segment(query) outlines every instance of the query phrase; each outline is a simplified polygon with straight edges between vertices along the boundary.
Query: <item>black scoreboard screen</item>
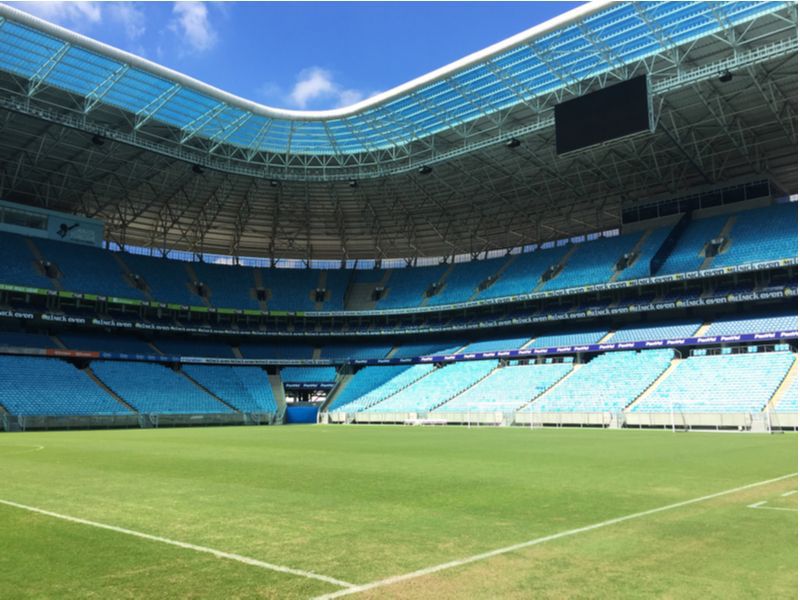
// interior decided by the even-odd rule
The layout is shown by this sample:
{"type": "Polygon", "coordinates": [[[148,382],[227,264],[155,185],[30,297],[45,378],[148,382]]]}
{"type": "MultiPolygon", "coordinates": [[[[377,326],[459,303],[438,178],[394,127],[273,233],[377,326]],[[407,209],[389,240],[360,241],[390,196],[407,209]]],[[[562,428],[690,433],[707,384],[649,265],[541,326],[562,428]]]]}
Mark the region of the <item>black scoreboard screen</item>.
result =
{"type": "Polygon", "coordinates": [[[555,106],[556,154],[562,154],[650,129],[650,103],[648,98],[647,79],[644,75],[562,103],[555,106]]]}

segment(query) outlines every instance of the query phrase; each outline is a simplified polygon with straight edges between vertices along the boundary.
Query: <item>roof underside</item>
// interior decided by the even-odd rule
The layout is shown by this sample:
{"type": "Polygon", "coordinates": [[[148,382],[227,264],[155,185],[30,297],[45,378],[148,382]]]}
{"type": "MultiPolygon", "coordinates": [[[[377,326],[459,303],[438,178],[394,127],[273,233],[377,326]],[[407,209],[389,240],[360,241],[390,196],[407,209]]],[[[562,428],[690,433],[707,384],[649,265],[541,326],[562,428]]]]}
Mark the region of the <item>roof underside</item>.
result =
{"type": "Polygon", "coordinates": [[[376,258],[454,254],[521,245],[618,226],[621,207],[641,198],[752,175],[774,178],[787,192],[796,192],[797,164],[796,5],[776,2],[690,3],[618,3],[412,91],[346,117],[323,120],[294,120],[260,115],[6,19],[0,26],[0,187],[3,197],[105,219],[111,240],[132,244],[256,256],[311,258],[376,258]],[[644,73],[650,76],[656,131],[560,157],[555,156],[552,107],[556,102],[644,73]],[[513,135],[523,144],[510,150],[502,142],[513,135]],[[416,173],[422,163],[435,167],[429,176],[416,173]],[[206,166],[202,176],[188,168],[187,162],[206,166]],[[727,84],[717,79],[726,69],[735,75],[727,84]],[[103,135],[105,144],[91,143],[94,132],[103,135]]]}

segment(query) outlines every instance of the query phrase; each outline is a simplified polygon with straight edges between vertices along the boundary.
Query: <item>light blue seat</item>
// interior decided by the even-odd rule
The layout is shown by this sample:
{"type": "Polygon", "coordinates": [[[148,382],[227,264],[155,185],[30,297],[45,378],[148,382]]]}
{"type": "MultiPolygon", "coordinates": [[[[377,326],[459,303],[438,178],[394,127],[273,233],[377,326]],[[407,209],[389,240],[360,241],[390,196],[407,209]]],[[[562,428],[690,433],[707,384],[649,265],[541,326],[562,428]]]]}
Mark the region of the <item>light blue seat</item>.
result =
{"type": "Polygon", "coordinates": [[[218,397],[240,411],[250,413],[273,413],[278,409],[267,374],[262,369],[255,367],[211,366],[199,365],[184,365],[182,368],[184,372],[218,397]]]}
{"type": "Polygon", "coordinates": [[[112,390],[138,411],[145,413],[180,414],[213,413],[229,413],[234,411],[201,390],[182,375],[166,366],[152,363],[120,361],[99,361],[92,362],[91,367],[95,374],[112,390]]]}
{"type": "Polygon", "coordinates": [[[789,385],[785,390],[776,407],[776,411],[782,413],[798,413],[798,383],[797,370],[795,373],[791,375],[791,381],[789,385]]]}
{"type": "Polygon", "coordinates": [[[413,413],[429,411],[473,385],[486,376],[497,366],[497,361],[473,361],[452,363],[436,369],[407,387],[366,409],[366,412],[398,412],[413,413]]]}
{"type": "Polygon", "coordinates": [[[411,366],[402,365],[380,366],[367,366],[356,372],[344,388],[332,402],[328,408],[329,412],[358,412],[394,394],[430,372],[434,367],[429,364],[419,364],[411,366]]]}
{"type": "Polygon", "coordinates": [[[572,364],[561,363],[538,365],[521,365],[507,366],[497,370],[462,394],[438,407],[435,412],[470,412],[515,411],[547,390],[572,370],[572,364]]]}
{"type": "Polygon", "coordinates": [[[94,382],[88,375],[67,362],[58,359],[20,356],[0,356],[0,403],[10,414],[24,416],[42,415],[51,416],[119,415],[132,414],[129,410],[94,382]]]}
{"type": "Polygon", "coordinates": [[[751,413],[760,412],[771,398],[785,377],[794,360],[790,352],[763,352],[742,354],[727,354],[708,356],[693,356],[684,360],[644,399],[632,408],[632,412],[671,412],[675,411],[691,413],[751,413]]]}
{"type": "Polygon", "coordinates": [[[530,406],[533,412],[619,412],[639,397],[670,365],[674,352],[668,349],[660,349],[637,352],[611,352],[597,356],[579,368],[559,386],[530,406]]]}

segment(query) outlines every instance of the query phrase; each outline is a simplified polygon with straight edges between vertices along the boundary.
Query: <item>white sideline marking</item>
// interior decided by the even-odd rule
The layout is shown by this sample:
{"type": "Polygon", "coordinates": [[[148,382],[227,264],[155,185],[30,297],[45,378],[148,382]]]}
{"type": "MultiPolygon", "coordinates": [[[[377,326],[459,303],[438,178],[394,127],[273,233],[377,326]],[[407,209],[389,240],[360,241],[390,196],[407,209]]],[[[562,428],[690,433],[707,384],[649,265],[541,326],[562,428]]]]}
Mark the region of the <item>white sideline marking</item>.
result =
{"type": "MultiPolygon", "coordinates": [[[[797,512],[796,508],[777,507],[765,506],[768,502],[766,500],[747,505],[747,508],[756,509],[760,509],[775,510],[784,511],[797,512]]],[[[783,497],[796,493],[796,491],[787,493],[780,495],[783,497]]]]}
{"type": "Polygon", "coordinates": [[[14,452],[0,452],[0,456],[13,455],[35,452],[43,450],[45,447],[41,445],[16,444],[5,446],[7,445],[0,446],[0,448],[26,448],[25,450],[21,450],[14,452]]]}
{"type": "Polygon", "coordinates": [[[345,588],[355,588],[355,584],[350,583],[330,577],[312,572],[274,564],[237,554],[222,551],[207,547],[179,541],[102,523],[53,512],[7,500],[0,499],[0,504],[48,516],[66,521],[116,532],[147,540],[166,544],[202,553],[210,554],[218,558],[222,558],[265,569],[318,580],[345,588]]]}
{"type": "Polygon", "coordinates": [[[793,490],[780,495],[782,496],[780,497],[787,497],[798,493],[798,491],[797,490],[793,490]]]}
{"type": "Polygon", "coordinates": [[[327,600],[386,586],[487,559],[551,541],[591,531],[623,522],[698,503],[784,480],[797,476],[797,472],[787,475],[746,485],[704,496],[679,502],[656,508],[619,517],[582,527],[569,530],[486,552],[469,557],[440,564],[404,574],[390,577],[331,593],[319,596],[313,600],[327,600]]]}

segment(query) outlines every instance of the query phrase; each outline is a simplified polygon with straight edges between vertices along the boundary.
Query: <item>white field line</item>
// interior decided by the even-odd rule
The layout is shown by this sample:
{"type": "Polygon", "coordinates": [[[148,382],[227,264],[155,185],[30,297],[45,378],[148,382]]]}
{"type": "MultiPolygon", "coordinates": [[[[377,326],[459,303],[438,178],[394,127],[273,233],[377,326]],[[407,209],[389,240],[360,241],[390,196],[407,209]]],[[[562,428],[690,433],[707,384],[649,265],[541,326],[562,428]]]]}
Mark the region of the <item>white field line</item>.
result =
{"type": "Polygon", "coordinates": [[[794,490],[781,494],[781,497],[787,497],[798,493],[798,490],[794,490]]]}
{"type": "Polygon", "coordinates": [[[89,520],[53,512],[7,500],[0,499],[0,504],[24,510],[70,522],[106,530],[198,552],[260,568],[321,581],[344,588],[354,588],[355,585],[335,578],[307,571],[274,564],[237,554],[222,551],[207,547],[175,540],[89,520]]]}
{"type": "MultiPolygon", "coordinates": [[[[777,507],[765,506],[768,502],[766,500],[762,501],[747,505],[747,508],[756,509],[776,510],[781,511],[797,512],[796,508],[777,507]]],[[[786,496],[790,494],[782,494],[781,497],[786,496]]]]}
{"type": "Polygon", "coordinates": [[[565,531],[475,555],[465,558],[448,562],[400,575],[390,577],[331,593],[319,596],[314,600],[328,600],[387,586],[473,563],[559,539],[588,532],[620,523],[703,502],[724,496],[796,477],[797,472],[779,477],[749,484],[708,495],[655,508],[611,519],[586,526],[565,531]]]}
{"type": "Polygon", "coordinates": [[[7,445],[0,446],[0,448],[26,448],[23,450],[19,450],[10,452],[0,451],[0,457],[10,455],[16,455],[24,453],[30,453],[40,451],[44,449],[45,447],[41,445],[26,445],[28,444],[16,445],[17,444],[5,446],[7,445]]]}

